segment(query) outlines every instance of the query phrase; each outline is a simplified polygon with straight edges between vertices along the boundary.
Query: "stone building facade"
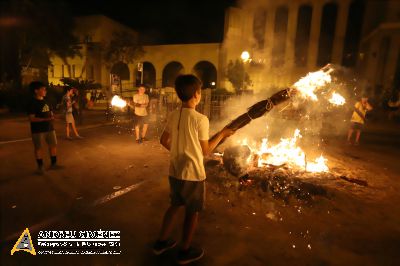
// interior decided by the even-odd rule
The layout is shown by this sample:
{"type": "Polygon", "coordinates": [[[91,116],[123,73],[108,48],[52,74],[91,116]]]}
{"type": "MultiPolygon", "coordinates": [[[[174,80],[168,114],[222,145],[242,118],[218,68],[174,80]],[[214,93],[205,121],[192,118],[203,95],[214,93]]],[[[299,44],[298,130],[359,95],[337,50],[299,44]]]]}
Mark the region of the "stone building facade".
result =
{"type": "MultiPolygon", "coordinates": [[[[201,77],[205,87],[231,89],[232,86],[225,75],[227,66],[230,61],[240,60],[241,51],[249,51],[252,61],[244,65],[253,83],[250,89],[257,91],[273,90],[279,87],[289,86],[300,77],[311,71],[315,71],[327,63],[339,64],[354,69],[359,77],[360,83],[377,96],[389,93],[400,86],[400,1],[389,0],[260,0],[247,0],[226,10],[223,43],[196,44],[154,45],[144,46],[145,55],[132,63],[124,66],[128,75],[121,83],[124,90],[133,89],[139,80],[153,87],[172,87],[174,77],[180,73],[195,73],[201,77]],[[143,71],[139,71],[142,63],[143,71]]],[[[93,79],[106,87],[110,87],[110,70],[106,68],[99,52],[98,46],[108,42],[113,31],[123,29],[138,34],[133,30],[104,16],[100,15],[77,18],[78,27],[76,33],[80,37],[82,57],[69,58],[66,63],[59,58],[52,58],[52,65],[49,69],[49,82],[57,84],[60,78],[65,76],[93,79]]]]}

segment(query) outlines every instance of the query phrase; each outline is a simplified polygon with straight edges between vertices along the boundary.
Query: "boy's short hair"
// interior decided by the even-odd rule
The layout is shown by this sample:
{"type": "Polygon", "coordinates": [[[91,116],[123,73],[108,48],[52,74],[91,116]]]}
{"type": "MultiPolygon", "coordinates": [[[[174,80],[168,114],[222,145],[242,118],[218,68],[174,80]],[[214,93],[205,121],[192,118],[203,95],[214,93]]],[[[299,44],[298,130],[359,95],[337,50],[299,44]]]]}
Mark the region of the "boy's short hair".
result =
{"type": "Polygon", "coordinates": [[[188,75],[181,75],[176,78],[175,83],[175,90],[179,98],[182,102],[186,102],[188,101],[195,95],[196,91],[201,90],[201,88],[202,82],[195,76],[191,74],[186,74],[188,75]]]}
{"type": "Polygon", "coordinates": [[[43,87],[45,87],[45,84],[43,82],[37,81],[32,81],[29,85],[29,89],[33,95],[34,93],[35,95],[35,91],[43,87]]]}
{"type": "Polygon", "coordinates": [[[68,91],[75,89],[73,87],[67,86],[65,88],[65,92],[70,92],[68,91]]]}

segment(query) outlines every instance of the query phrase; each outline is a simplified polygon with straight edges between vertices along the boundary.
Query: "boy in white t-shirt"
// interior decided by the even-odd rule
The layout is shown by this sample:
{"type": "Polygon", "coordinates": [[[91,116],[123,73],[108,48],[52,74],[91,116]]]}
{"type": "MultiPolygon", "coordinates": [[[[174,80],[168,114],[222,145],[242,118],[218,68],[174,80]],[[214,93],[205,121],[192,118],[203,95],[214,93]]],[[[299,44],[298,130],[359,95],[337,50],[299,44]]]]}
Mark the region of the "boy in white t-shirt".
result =
{"type": "Polygon", "coordinates": [[[177,259],[179,264],[185,264],[200,259],[204,253],[203,249],[199,248],[195,248],[190,245],[197,224],[199,212],[203,209],[205,194],[205,182],[206,176],[203,161],[203,157],[212,151],[218,144],[223,139],[233,134],[233,130],[225,128],[212,139],[209,140],[209,121],[207,117],[195,110],[201,99],[201,81],[193,75],[180,75],[175,82],[175,89],[178,96],[182,103],[182,107],[178,110],[174,111],[169,115],[165,129],[161,137],[160,142],[164,147],[170,151],[170,163],[169,176],[171,205],[165,213],[161,230],[158,240],[153,247],[153,251],[156,255],[160,255],[165,251],[172,248],[176,245],[176,241],[169,239],[170,234],[174,226],[177,214],[181,206],[185,208],[185,217],[183,229],[183,233],[182,246],[177,259]]]}
{"type": "Polygon", "coordinates": [[[140,144],[141,143],[145,140],[146,140],[146,135],[148,127],[148,116],[147,107],[149,103],[149,98],[147,94],[145,92],[146,90],[145,85],[140,85],[138,89],[138,93],[133,96],[134,110],[134,126],[136,138],[136,142],[140,144]],[[142,130],[140,135],[140,126],[142,126],[142,130]]]}

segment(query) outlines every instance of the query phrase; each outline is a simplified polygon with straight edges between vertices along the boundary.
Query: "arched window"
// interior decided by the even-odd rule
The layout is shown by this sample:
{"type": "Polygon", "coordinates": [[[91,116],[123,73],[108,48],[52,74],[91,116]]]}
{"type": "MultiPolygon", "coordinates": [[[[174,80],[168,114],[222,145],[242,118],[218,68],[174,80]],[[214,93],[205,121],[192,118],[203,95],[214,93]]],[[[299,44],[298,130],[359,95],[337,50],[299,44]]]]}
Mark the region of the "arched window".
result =
{"type": "Polygon", "coordinates": [[[165,87],[174,87],[176,77],[183,72],[183,68],[184,69],[181,63],[174,61],[169,63],[164,67],[163,71],[162,80],[162,86],[165,87]]]}
{"type": "Polygon", "coordinates": [[[217,71],[215,66],[211,63],[207,61],[200,61],[194,66],[193,71],[196,76],[202,81],[202,88],[215,88],[216,83],[217,79],[217,71]]]}

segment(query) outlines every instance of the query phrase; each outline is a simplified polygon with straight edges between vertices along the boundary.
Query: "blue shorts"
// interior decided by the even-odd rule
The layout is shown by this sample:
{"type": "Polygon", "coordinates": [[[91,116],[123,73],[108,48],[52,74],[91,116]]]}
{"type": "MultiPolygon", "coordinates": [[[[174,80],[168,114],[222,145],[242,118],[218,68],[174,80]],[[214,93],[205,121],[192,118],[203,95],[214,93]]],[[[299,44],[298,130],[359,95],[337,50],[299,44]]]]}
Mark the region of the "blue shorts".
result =
{"type": "Polygon", "coordinates": [[[204,209],[205,195],[205,180],[201,181],[190,181],[177,179],[173,177],[169,176],[170,192],[171,206],[185,206],[187,211],[192,213],[200,211],[204,209]]]}

